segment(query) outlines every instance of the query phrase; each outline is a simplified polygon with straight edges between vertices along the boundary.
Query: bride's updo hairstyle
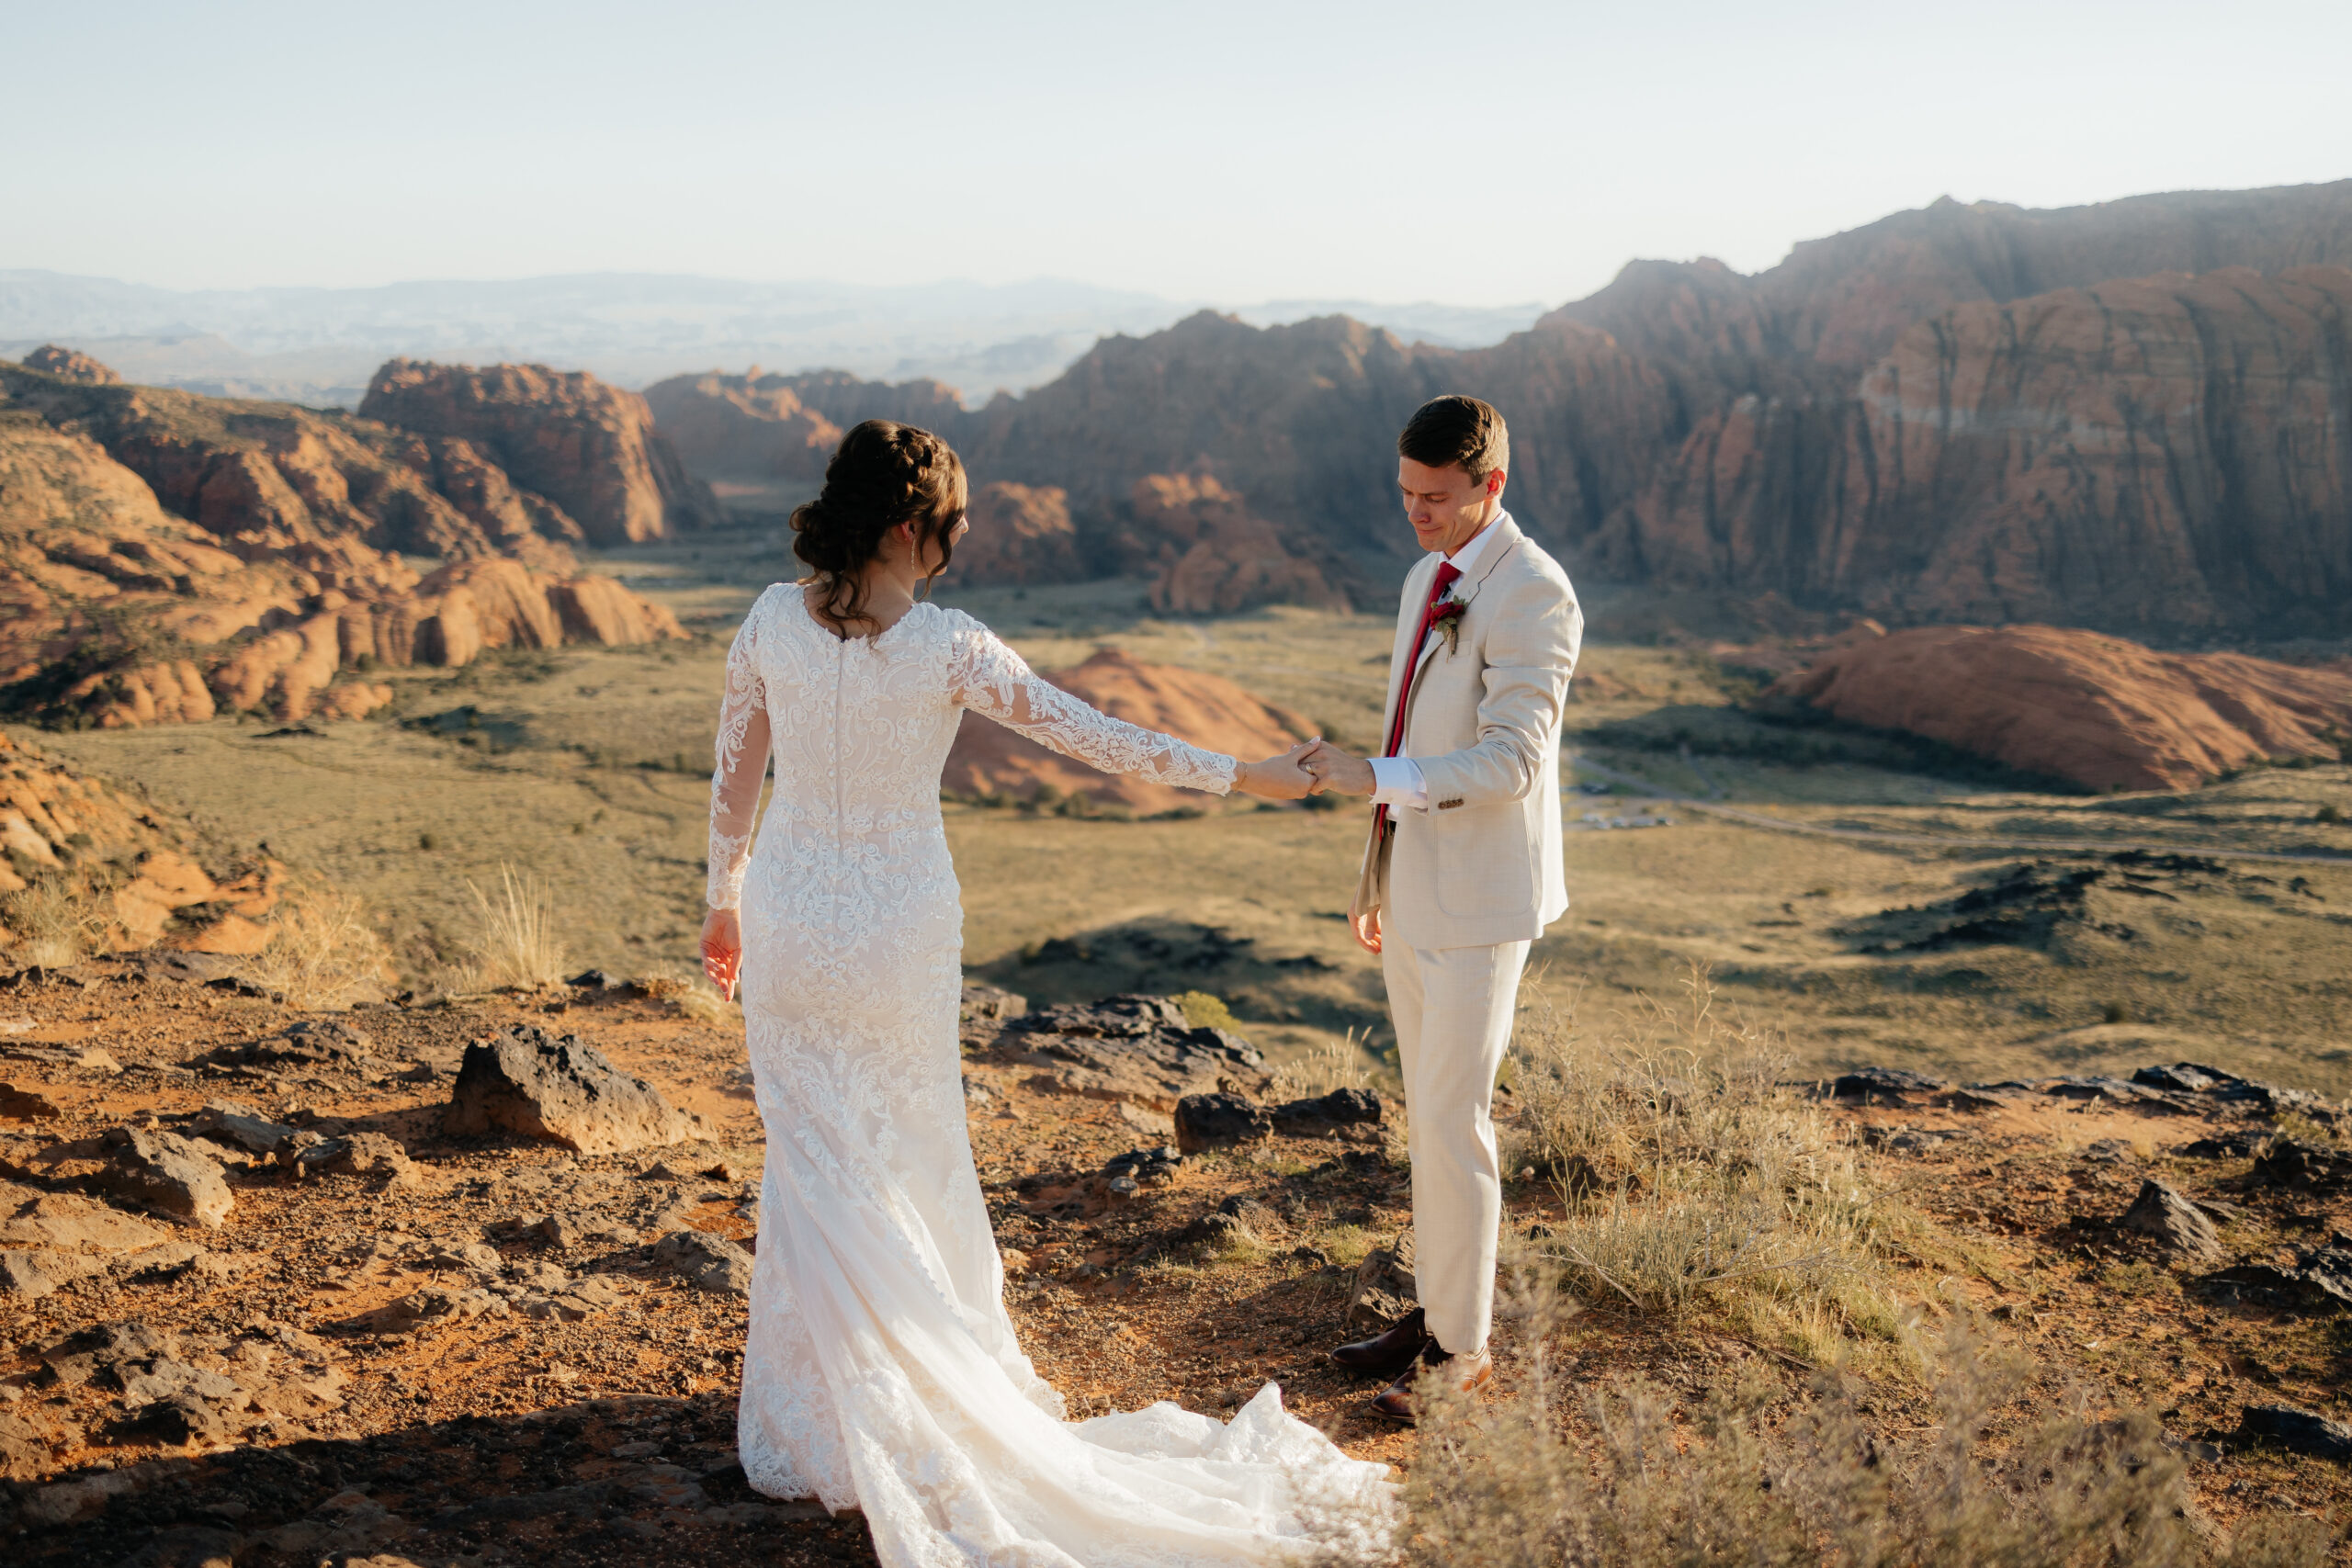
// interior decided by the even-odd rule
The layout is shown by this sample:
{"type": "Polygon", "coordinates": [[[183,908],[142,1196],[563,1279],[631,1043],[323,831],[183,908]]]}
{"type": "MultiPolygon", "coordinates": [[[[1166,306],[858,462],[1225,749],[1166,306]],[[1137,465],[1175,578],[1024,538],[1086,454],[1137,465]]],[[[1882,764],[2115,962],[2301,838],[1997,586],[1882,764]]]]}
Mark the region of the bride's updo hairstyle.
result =
{"type": "Polygon", "coordinates": [[[911,525],[919,552],[936,543],[939,564],[926,576],[925,588],[946,570],[952,551],[952,531],[967,506],[967,482],[962,461],[943,439],[927,430],[876,418],[857,424],[846,434],[827,467],[821,494],[792,512],[795,555],[810,568],[823,615],[844,627],[866,620],[859,571],[878,555],[884,536],[901,524],[911,525]]]}

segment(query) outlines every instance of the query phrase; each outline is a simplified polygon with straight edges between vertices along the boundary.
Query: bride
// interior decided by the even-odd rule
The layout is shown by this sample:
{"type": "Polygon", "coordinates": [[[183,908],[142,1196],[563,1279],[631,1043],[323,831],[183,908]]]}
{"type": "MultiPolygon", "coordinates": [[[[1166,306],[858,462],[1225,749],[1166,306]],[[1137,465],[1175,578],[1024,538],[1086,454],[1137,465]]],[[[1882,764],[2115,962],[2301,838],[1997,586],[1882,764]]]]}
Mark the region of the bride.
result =
{"type": "Polygon", "coordinates": [[[738,1429],[741,1459],[752,1484],[767,1495],[862,1506],[882,1563],[1036,1568],[1170,1568],[1277,1562],[1308,1540],[1311,1517],[1381,1517],[1386,1467],[1351,1459],[1286,1412],[1270,1383],[1227,1425],[1168,1404],[1075,1423],[1022,1351],[1002,1303],[1003,1272],[967,1139],[959,1059],[961,906],[938,803],[942,767],[967,707],[1097,768],[1196,789],[1297,798],[1308,789],[1298,749],[1263,761],[1241,761],[1111,718],[1035,676],[1018,655],[970,616],[921,600],[967,528],[961,460],[932,433],[876,419],[850,430],[828,467],[822,493],[791,517],[806,581],[767,588],[744,619],[729,656],[713,784],[705,965],[715,983],[741,994],[767,1153],[738,1429]],[[757,807],[770,760],[776,780],[763,822],[757,807]]]}

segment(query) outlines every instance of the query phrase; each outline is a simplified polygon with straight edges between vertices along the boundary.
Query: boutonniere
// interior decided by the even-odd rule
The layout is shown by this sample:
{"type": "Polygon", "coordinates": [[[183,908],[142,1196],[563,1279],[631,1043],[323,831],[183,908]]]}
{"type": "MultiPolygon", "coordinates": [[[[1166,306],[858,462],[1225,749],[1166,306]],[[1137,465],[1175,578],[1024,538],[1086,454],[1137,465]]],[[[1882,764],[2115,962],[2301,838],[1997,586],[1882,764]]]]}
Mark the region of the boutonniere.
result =
{"type": "Polygon", "coordinates": [[[1430,614],[1432,629],[1442,634],[1445,641],[1448,654],[1452,656],[1458,649],[1462,621],[1469,605],[1466,601],[1450,597],[1439,604],[1430,614]]]}

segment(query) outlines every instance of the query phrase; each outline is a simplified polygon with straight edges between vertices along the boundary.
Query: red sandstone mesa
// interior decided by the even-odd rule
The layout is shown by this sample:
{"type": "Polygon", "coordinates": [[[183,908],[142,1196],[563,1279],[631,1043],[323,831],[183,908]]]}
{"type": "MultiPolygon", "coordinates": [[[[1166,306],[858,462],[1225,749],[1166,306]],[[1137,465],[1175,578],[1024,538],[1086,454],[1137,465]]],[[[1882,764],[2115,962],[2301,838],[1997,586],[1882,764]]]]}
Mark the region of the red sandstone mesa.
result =
{"type": "MultiPolygon", "coordinates": [[[[1268,756],[1313,733],[1304,718],[1261,701],[1219,675],[1139,661],[1117,649],[1104,649],[1071,670],[1042,672],[1048,681],[1116,717],[1172,735],[1193,744],[1247,759],[1268,756]]],[[[1125,775],[1107,775],[1050,750],[984,717],[967,714],[947,761],[941,787],[950,795],[975,797],[1001,795],[1028,801],[1048,789],[1053,798],[1085,795],[1095,803],[1141,814],[1212,805],[1215,797],[1125,775]]]]}
{"type": "Polygon", "coordinates": [[[2170,654],[2098,633],[2040,626],[1931,626],[1852,639],[1770,688],[1772,694],[1798,698],[1849,722],[1918,734],[2024,771],[2064,778],[2093,790],[2187,790],[2233,768],[2262,759],[2336,756],[2336,737],[2352,731],[2352,674],[2290,666],[2237,654],[2170,654]]]}

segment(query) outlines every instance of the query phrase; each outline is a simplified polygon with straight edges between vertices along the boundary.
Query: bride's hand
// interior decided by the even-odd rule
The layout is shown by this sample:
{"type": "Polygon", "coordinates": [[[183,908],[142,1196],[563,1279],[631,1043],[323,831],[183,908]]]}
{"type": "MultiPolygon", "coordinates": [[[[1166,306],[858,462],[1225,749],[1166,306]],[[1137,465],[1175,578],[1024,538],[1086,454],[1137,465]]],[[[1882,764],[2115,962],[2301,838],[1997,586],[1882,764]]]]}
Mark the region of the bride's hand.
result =
{"type": "Polygon", "coordinates": [[[1304,765],[1304,759],[1310,754],[1320,740],[1313,739],[1298,743],[1283,753],[1257,762],[1238,762],[1235,789],[1271,799],[1291,800],[1301,799],[1314,788],[1315,779],[1304,765]]]}
{"type": "Polygon", "coordinates": [[[739,914],[733,909],[712,909],[707,917],[701,933],[700,947],[705,973],[729,1001],[734,1000],[740,977],[741,942],[739,914]]]}

